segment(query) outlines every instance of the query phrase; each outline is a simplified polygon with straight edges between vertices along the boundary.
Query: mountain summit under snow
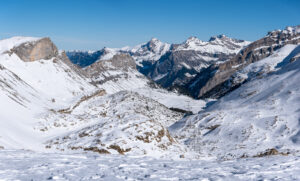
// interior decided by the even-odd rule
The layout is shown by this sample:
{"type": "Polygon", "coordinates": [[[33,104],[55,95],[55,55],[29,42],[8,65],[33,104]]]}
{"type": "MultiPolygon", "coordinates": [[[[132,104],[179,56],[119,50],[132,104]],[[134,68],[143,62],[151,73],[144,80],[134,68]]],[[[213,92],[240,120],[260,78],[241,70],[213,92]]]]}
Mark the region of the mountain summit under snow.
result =
{"type": "Polygon", "coordinates": [[[162,42],[156,38],[152,38],[149,42],[139,45],[136,46],[131,49],[128,50],[128,51],[133,58],[137,61],[137,65],[142,66],[142,61],[146,61],[151,64],[152,64],[156,61],[163,55],[168,51],[170,50],[170,44],[162,42]]]}
{"type": "Polygon", "coordinates": [[[231,38],[230,38],[224,35],[217,35],[219,36],[215,36],[211,37],[209,41],[207,42],[201,40],[196,37],[192,37],[188,38],[185,42],[176,46],[175,46],[174,50],[176,51],[185,50],[191,50],[198,51],[202,53],[213,53],[217,54],[221,53],[226,54],[234,54],[246,46],[250,43],[249,41],[239,40],[231,38]]]}

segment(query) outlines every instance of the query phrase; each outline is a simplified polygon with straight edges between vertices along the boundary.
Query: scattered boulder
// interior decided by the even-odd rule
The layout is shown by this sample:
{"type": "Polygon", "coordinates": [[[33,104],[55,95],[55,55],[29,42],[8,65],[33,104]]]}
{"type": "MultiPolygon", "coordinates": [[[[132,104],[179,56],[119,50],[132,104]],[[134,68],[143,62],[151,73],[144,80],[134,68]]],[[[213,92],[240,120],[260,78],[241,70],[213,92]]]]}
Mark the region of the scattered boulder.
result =
{"type": "Polygon", "coordinates": [[[280,152],[274,148],[270,149],[268,149],[264,152],[260,153],[259,154],[254,156],[255,157],[262,157],[276,155],[283,155],[285,156],[291,153],[289,152],[285,152],[287,153],[281,152],[280,152]]]}

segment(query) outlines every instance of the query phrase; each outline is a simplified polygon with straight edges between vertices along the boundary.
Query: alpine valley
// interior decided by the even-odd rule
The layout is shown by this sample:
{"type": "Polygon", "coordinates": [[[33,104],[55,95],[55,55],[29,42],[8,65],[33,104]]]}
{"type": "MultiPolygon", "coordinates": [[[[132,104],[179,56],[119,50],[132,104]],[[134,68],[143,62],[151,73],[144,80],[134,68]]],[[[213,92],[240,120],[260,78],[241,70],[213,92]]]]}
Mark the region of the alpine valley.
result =
{"type": "Polygon", "coordinates": [[[148,42],[133,47],[115,48],[105,48],[95,51],[69,51],[59,50],[50,38],[28,37],[16,37],[0,40],[0,180],[95,180],[185,180],[189,179],[228,180],[275,179],[299,180],[300,159],[300,25],[269,32],[262,38],[253,42],[231,38],[224,35],[213,36],[207,42],[192,36],[180,44],[169,44],[153,38],[148,42]]]}

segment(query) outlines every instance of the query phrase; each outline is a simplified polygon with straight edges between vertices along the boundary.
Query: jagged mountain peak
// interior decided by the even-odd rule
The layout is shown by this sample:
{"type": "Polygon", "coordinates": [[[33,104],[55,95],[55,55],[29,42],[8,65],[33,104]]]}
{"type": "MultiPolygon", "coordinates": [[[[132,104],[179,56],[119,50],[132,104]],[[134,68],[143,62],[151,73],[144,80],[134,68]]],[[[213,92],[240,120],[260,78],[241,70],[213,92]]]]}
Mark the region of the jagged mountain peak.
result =
{"type": "Polygon", "coordinates": [[[196,36],[191,36],[185,41],[192,41],[199,40],[196,36]]]}
{"type": "Polygon", "coordinates": [[[147,43],[141,44],[134,47],[125,51],[128,53],[136,60],[138,65],[141,65],[142,60],[143,61],[147,61],[154,62],[157,60],[164,54],[168,51],[170,50],[171,45],[167,43],[163,42],[156,38],[151,38],[147,43]]]}
{"type": "Polygon", "coordinates": [[[206,53],[217,53],[234,54],[238,52],[241,49],[246,46],[250,43],[249,41],[239,40],[225,36],[226,35],[222,34],[220,35],[214,36],[209,39],[209,41],[203,41],[194,36],[190,37],[184,42],[182,44],[178,44],[174,46],[173,47],[174,50],[192,50],[201,52],[206,53]]]}
{"type": "Polygon", "coordinates": [[[300,25],[296,25],[298,26],[287,26],[285,29],[281,30],[279,29],[268,32],[267,36],[278,36],[280,34],[284,34],[293,35],[300,34],[300,25]]]}
{"type": "Polygon", "coordinates": [[[157,42],[161,42],[158,38],[152,37],[154,38],[151,38],[149,42],[153,42],[153,43],[157,42]]]}
{"type": "Polygon", "coordinates": [[[146,49],[154,53],[157,53],[161,51],[164,47],[168,45],[168,44],[163,42],[156,38],[151,38],[151,40],[144,44],[140,46],[139,50],[141,50],[140,48],[144,49],[144,50],[146,49]]]}
{"type": "Polygon", "coordinates": [[[249,44],[250,42],[251,41],[247,41],[234,38],[229,37],[223,34],[219,34],[221,35],[212,36],[209,40],[210,43],[224,44],[225,42],[225,44],[232,43],[234,44],[241,43],[239,46],[244,46],[249,44]]]}
{"type": "Polygon", "coordinates": [[[190,37],[183,43],[188,44],[192,44],[190,43],[198,44],[202,44],[203,42],[203,41],[199,39],[195,36],[192,36],[190,37]]]}
{"type": "Polygon", "coordinates": [[[210,42],[217,40],[227,40],[232,38],[225,36],[227,35],[221,34],[219,35],[213,36],[209,39],[209,43],[210,42]]]}

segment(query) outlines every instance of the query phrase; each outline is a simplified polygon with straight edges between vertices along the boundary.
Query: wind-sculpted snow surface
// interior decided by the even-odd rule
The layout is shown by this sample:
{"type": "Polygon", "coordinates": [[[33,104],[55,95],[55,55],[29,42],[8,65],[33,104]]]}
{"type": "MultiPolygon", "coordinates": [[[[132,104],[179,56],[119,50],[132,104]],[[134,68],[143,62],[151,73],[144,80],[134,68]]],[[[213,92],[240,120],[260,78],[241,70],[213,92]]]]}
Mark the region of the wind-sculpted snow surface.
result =
{"type": "Polygon", "coordinates": [[[0,151],[0,180],[31,180],[35,181],[44,180],[107,180],[111,181],[124,180],[229,180],[300,180],[300,157],[290,156],[283,157],[277,156],[258,158],[251,158],[226,161],[202,160],[174,160],[154,159],[150,157],[133,157],[113,155],[84,154],[72,154],[38,153],[27,151],[20,151],[10,150],[0,151]]]}
{"type": "MultiPolygon", "coordinates": [[[[289,60],[300,52],[298,46],[290,45],[281,49],[277,54],[281,58],[281,62],[274,57],[276,65],[285,64],[282,66],[278,66],[277,71],[267,74],[262,74],[258,77],[253,77],[253,80],[243,85],[238,89],[222,98],[204,111],[192,116],[188,117],[172,126],[172,130],[178,133],[176,137],[180,138],[185,137],[184,141],[201,154],[215,156],[221,158],[233,158],[259,156],[271,154],[285,155],[290,154],[299,155],[300,147],[300,127],[299,123],[300,119],[300,86],[299,82],[300,74],[300,60],[299,58],[290,62],[289,60]],[[285,57],[281,55],[285,53],[285,57]]],[[[271,57],[261,61],[269,62],[270,67],[272,64],[271,57]]]]}

